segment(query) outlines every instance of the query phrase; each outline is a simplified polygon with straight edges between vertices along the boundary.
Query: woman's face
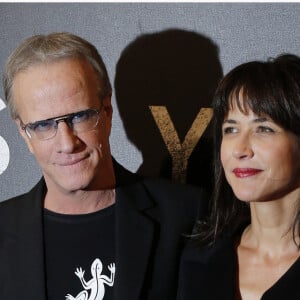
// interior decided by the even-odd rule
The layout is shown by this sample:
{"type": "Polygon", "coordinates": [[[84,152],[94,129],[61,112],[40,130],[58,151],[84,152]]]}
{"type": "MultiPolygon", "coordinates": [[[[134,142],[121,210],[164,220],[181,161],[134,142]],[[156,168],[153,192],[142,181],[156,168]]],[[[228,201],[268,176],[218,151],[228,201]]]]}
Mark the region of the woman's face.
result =
{"type": "Polygon", "coordinates": [[[244,201],[269,201],[281,198],[293,191],[300,186],[300,141],[299,137],[277,125],[267,116],[257,116],[249,108],[247,113],[241,112],[237,106],[235,104],[224,119],[222,131],[223,133],[221,147],[221,160],[224,170],[226,178],[237,198],[244,201]]]}

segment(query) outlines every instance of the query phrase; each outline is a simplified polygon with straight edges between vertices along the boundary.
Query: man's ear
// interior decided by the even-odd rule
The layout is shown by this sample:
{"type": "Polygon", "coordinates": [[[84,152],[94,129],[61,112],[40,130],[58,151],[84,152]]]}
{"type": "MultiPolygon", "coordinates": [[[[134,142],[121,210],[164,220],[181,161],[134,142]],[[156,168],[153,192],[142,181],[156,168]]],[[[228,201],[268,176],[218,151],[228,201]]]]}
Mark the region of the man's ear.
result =
{"type": "Polygon", "coordinates": [[[33,154],[33,147],[32,147],[30,138],[28,137],[25,131],[25,130],[22,129],[22,123],[20,119],[18,118],[14,120],[17,126],[19,132],[22,137],[25,141],[30,152],[33,154]]]}
{"type": "Polygon", "coordinates": [[[105,97],[102,102],[102,103],[104,110],[105,114],[110,118],[112,118],[113,108],[112,109],[111,98],[112,94],[111,93],[105,97]]]}
{"type": "Polygon", "coordinates": [[[111,102],[111,92],[109,95],[104,98],[102,102],[104,115],[105,115],[105,125],[108,132],[109,135],[111,130],[112,124],[112,118],[113,110],[111,102]]]}

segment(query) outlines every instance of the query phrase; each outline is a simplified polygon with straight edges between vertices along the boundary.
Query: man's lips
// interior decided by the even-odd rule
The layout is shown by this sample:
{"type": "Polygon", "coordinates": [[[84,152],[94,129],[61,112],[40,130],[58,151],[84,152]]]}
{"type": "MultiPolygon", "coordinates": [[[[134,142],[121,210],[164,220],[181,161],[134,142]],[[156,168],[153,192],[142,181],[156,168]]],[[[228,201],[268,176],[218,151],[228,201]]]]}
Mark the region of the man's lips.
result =
{"type": "Polygon", "coordinates": [[[234,173],[236,177],[241,178],[243,178],[253,176],[263,171],[259,169],[249,168],[235,168],[234,170],[233,168],[233,173],[234,173]]]}
{"type": "Polygon", "coordinates": [[[72,159],[68,159],[57,164],[60,166],[71,166],[76,164],[82,161],[88,157],[86,156],[82,157],[80,157],[72,159]]]}

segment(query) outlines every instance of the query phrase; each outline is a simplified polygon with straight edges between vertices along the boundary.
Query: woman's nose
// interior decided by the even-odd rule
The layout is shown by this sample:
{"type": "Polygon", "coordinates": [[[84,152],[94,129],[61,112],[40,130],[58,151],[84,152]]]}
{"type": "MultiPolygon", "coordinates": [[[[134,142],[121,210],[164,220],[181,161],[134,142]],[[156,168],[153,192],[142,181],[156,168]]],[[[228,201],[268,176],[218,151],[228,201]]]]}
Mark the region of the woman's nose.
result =
{"type": "Polygon", "coordinates": [[[233,156],[238,159],[244,159],[253,157],[254,153],[251,142],[249,136],[241,136],[236,138],[233,149],[233,156]]]}

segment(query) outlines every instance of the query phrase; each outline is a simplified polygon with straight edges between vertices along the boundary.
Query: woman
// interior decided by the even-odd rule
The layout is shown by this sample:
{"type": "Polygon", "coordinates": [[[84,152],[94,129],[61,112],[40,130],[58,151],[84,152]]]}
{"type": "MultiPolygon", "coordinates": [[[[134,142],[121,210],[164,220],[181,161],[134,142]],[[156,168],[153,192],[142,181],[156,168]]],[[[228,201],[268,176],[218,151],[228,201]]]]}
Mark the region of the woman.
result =
{"type": "Polygon", "coordinates": [[[214,300],[218,299],[227,300],[235,299],[252,300],[300,299],[300,123],[300,58],[294,55],[285,54],[267,62],[254,61],[238,66],[225,76],[217,89],[214,104],[215,148],[215,186],[214,195],[210,205],[211,213],[207,222],[199,222],[194,237],[184,251],[181,263],[178,298],[189,300],[196,299],[214,300]]]}

